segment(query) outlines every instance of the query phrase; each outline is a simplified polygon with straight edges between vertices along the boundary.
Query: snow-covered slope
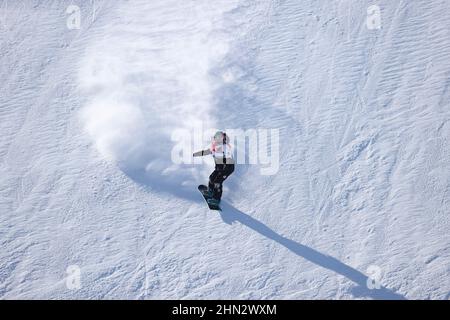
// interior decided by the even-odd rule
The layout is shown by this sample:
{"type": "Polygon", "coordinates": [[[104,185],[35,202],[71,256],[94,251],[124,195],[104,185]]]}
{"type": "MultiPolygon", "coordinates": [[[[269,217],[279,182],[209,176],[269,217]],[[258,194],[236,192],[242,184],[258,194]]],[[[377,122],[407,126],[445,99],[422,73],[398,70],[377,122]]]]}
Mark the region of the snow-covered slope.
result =
{"type": "Polygon", "coordinates": [[[0,298],[23,298],[195,298],[280,299],[329,298],[448,299],[450,295],[450,26],[450,2],[441,0],[391,1],[221,0],[79,1],[81,29],[68,29],[71,1],[1,1],[0,10],[0,298]],[[273,175],[262,175],[260,165],[240,165],[226,183],[222,214],[208,211],[195,186],[206,181],[212,164],[180,165],[171,161],[174,131],[188,132],[199,127],[233,129],[279,129],[279,170],[273,175]],[[367,26],[368,8],[375,3],[380,9],[381,29],[367,26]],[[80,270],[80,285],[71,285],[72,270],[80,270]],[[369,289],[379,281],[381,289],[369,289]]]}

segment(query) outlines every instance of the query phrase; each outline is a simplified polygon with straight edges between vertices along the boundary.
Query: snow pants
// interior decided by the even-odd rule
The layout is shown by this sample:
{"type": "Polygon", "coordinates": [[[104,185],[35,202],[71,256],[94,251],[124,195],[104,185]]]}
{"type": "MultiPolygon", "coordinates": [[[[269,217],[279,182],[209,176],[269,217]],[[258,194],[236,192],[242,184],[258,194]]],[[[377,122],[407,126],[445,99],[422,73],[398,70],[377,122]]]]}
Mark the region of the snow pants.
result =
{"type": "Polygon", "coordinates": [[[220,201],[222,194],[222,189],[223,183],[234,171],[234,167],[236,166],[232,163],[228,164],[217,164],[216,162],[215,169],[210,176],[209,179],[208,190],[212,190],[213,198],[219,201],[220,201]]]}

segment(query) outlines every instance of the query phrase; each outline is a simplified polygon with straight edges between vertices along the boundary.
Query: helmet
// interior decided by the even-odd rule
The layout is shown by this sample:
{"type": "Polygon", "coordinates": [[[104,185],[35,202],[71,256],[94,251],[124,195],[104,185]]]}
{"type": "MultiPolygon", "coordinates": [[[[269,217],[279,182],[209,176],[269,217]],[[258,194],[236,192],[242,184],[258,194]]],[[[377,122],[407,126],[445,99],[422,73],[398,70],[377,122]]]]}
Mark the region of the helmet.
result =
{"type": "Polygon", "coordinates": [[[219,131],[218,131],[214,134],[213,138],[214,142],[223,144],[224,143],[228,143],[229,138],[228,137],[225,132],[219,131]]]}

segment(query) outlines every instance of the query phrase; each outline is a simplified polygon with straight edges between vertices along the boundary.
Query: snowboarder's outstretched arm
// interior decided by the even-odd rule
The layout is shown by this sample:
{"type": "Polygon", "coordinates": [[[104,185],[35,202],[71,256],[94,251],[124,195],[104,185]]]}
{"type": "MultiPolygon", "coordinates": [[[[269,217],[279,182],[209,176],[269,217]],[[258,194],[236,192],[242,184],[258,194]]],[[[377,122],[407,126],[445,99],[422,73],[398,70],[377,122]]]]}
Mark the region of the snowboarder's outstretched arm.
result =
{"type": "Polygon", "coordinates": [[[205,149],[207,150],[202,150],[194,153],[193,156],[193,157],[197,157],[211,154],[212,153],[210,149],[205,149]]]}

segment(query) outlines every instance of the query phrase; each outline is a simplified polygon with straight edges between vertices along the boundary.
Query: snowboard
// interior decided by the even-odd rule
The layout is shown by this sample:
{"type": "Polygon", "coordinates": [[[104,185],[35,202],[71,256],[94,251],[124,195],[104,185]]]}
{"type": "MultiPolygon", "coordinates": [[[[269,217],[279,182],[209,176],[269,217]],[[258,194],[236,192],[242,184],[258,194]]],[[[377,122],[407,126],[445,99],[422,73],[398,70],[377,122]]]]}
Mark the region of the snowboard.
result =
{"type": "Polygon", "coordinates": [[[198,189],[201,193],[208,206],[210,210],[216,210],[221,211],[221,209],[219,205],[217,203],[217,205],[209,203],[208,204],[208,199],[212,199],[213,198],[209,197],[207,193],[208,187],[204,185],[200,185],[199,184],[198,189]]]}

